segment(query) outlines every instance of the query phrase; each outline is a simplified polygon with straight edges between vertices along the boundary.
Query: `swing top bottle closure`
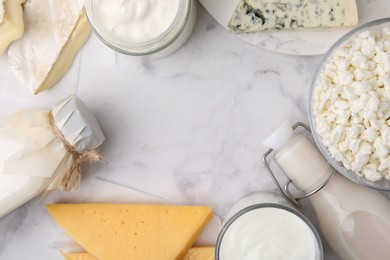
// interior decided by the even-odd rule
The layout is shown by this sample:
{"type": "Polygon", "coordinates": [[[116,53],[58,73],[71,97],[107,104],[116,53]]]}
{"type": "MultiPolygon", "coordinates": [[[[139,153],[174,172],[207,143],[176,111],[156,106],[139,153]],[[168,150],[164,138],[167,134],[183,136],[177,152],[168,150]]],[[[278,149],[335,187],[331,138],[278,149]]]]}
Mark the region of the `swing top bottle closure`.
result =
{"type": "Polygon", "coordinates": [[[275,160],[297,187],[307,193],[311,191],[329,179],[320,190],[309,197],[317,216],[322,232],[328,243],[337,254],[343,259],[388,259],[390,252],[390,201],[377,191],[354,183],[337,173],[331,178],[334,170],[326,161],[310,141],[301,134],[294,134],[289,123],[285,122],[263,143],[275,151],[275,160]]]}

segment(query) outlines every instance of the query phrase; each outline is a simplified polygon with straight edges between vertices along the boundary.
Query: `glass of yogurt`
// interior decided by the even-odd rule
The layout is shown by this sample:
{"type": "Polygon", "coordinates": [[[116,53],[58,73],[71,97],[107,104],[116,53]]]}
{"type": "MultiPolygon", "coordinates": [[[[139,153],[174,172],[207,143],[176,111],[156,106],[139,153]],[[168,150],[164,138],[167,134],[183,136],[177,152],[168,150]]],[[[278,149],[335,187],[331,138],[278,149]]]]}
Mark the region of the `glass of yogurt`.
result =
{"type": "Polygon", "coordinates": [[[195,0],[86,0],[85,7],[88,19],[96,35],[109,47],[121,53],[133,56],[163,57],[170,54],[182,46],[188,39],[194,27],[196,18],[196,4],[195,0]]]}
{"type": "Polygon", "coordinates": [[[304,216],[283,198],[273,193],[257,193],[246,197],[236,202],[226,216],[223,226],[216,243],[215,260],[252,260],[265,259],[270,260],[274,259],[305,260],[323,260],[323,247],[319,236],[314,227],[305,216],[304,216]]]}

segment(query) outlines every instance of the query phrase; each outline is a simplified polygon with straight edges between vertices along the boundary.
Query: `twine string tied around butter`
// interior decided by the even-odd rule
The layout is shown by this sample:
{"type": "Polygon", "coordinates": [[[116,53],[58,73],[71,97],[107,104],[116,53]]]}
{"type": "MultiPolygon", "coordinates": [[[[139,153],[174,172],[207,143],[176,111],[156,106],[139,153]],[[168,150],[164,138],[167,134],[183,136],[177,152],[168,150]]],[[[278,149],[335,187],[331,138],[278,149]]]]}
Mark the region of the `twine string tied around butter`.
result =
{"type": "Polygon", "coordinates": [[[79,186],[81,179],[81,168],[82,164],[87,163],[93,163],[98,162],[102,160],[102,156],[95,150],[91,150],[80,152],[75,149],[66,139],[62,132],[58,128],[55,123],[55,120],[52,111],[49,111],[49,123],[52,131],[56,138],[60,140],[69,154],[71,154],[73,160],[72,164],[70,168],[61,178],[57,187],[59,189],[63,191],[70,191],[75,189],[79,186]]]}

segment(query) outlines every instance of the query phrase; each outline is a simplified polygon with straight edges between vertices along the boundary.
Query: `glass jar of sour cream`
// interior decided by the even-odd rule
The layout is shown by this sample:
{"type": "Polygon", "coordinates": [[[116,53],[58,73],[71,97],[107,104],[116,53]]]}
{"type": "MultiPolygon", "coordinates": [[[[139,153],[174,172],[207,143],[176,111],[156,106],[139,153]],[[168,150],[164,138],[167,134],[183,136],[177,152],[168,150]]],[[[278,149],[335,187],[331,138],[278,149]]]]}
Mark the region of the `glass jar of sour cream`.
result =
{"type": "Polygon", "coordinates": [[[265,259],[269,260],[274,259],[303,260],[323,260],[323,247],[319,236],[313,225],[285,199],[273,193],[256,193],[245,197],[236,202],[227,214],[223,223],[223,227],[216,242],[215,260],[252,260],[265,259]]]}
{"type": "Polygon", "coordinates": [[[183,45],[189,37],[195,24],[196,16],[196,4],[195,0],[86,0],[85,5],[86,13],[89,21],[96,35],[107,45],[118,52],[134,56],[143,56],[162,57],[170,54],[183,45]]]}

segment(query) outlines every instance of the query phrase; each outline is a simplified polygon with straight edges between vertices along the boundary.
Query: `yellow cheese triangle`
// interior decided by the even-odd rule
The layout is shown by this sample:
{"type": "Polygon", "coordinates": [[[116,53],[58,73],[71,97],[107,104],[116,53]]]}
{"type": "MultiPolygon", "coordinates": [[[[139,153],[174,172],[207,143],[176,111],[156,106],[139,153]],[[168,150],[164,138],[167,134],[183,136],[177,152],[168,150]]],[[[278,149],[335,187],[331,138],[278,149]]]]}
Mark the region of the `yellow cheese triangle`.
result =
{"type": "Polygon", "coordinates": [[[214,260],[214,256],[215,248],[213,247],[194,247],[190,249],[186,255],[183,260],[214,260]]]}
{"type": "Polygon", "coordinates": [[[4,19],[0,23],[0,54],[4,53],[4,51],[8,48],[9,44],[15,40],[19,39],[24,33],[23,10],[22,4],[26,1],[24,0],[5,0],[4,3],[5,14],[4,19]]]}
{"type": "Polygon", "coordinates": [[[130,259],[155,260],[159,259],[166,260],[182,259],[201,232],[213,216],[213,209],[209,207],[197,206],[144,205],[138,204],[52,204],[47,206],[50,213],[59,225],[78,243],[96,258],[103,260],[130,259]]]}
{"type": "Polygon", "coordinates": [[[79,253],[63,253],[63,257],[64,256],[66,260],[98,260],[90,254],[86,252],[81,252],[79,253]]]}
{"type": "MultiPolygon", "coordinates": [[[[190,249],[183,259],[184,260],[214,260],[214,252],[215,248],[213,247],[192,247],[194,248],[190,248],[190,249]]],[[[82,252],[80,253],[67,253],[63,254],[66,260],[98,260],[90,254],[86,252],[82,252]]]]}

